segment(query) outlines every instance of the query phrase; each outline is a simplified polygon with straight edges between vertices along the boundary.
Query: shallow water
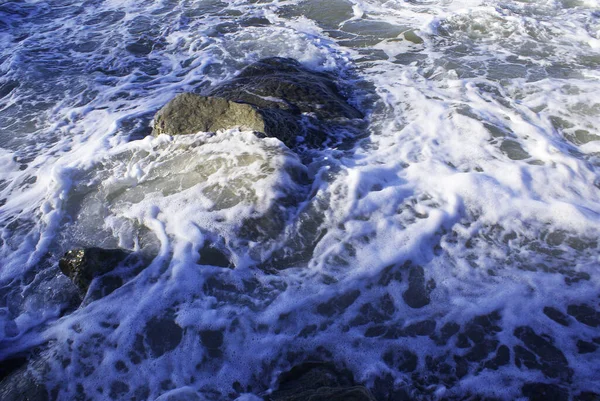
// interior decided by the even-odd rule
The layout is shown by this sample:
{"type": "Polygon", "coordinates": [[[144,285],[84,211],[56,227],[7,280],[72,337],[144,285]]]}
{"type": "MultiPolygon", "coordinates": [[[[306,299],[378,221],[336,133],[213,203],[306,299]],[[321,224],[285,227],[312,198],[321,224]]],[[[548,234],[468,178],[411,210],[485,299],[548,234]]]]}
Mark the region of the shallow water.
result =
{"type": "Polygon", "coordinates": [[[533,383],[545,383],[564,396],[599,392],[600,286],[598,240],[600,217],[600,3],[596,1],[362,0],[218,1],[63,1],[6,2],[0,5],[0,261],[0,360],[41,345],[47,385],[57,399],[154,399],[189,392],[206,399],[255,399],[275,388],[278,374],[307,359],[327,360],[347,369],[379,399],[513,399],[530,397],[533,383]],[[146,137],[152,115],[178,92],[206,89],[235,75],[243,66],[267,56],[293,57],[311,69],[335,72],[353,105],[366,113],[370,132],[353,147],[325,148],[299,156],[277,141],[235,131],[179,137],[146,137]],[[108,296],[67,314],[74,289],[57,267],[64,251],[83,246],[123,247],[152,257],[151,266],[108,296]],[[209,265],[201,256],[208,243],[222,251],[235,269],[209,265]]]}

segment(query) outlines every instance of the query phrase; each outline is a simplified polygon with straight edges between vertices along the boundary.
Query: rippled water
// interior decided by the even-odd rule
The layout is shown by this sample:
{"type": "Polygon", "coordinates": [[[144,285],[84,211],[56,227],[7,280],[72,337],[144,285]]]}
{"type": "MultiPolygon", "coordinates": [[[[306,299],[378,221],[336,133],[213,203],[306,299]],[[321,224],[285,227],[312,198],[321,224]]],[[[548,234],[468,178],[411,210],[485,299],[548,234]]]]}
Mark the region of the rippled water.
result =
{"type": "Polygon", "coordinates": [[[597,0],[489,1],[470,0],[110,1],[37,1],[0,3],[0,361],[38,348],[34,359],[52,396],[58,399],[141,400],[186,393],[213,400],[262,397],[275,388],[278,374],[307,359],[326,360],[348,370],[379,399],[535,399],[546,390],[565,399],[600,394],[600,287],[598,240],[600,217],[600,4],[597,0]],[[179,91],[200,91],[234,76],[244,66],[267,56],[293,57],[311,69],[334,72],[351,103],[368,117],[368,134],[353,147],[325,148],[298,155],[278,141],[235,131],[179,137],[148,137],[152,115],[179,91]],[[58,260],[67,250],[83,246],[119,247],[145,254],[153,261],[147,269],[108,296],[71,310],[74,287],[58,270],[58,260]],[[201,254],[209,245],[227,256],[234,268],[213,267],[201,254]]]}

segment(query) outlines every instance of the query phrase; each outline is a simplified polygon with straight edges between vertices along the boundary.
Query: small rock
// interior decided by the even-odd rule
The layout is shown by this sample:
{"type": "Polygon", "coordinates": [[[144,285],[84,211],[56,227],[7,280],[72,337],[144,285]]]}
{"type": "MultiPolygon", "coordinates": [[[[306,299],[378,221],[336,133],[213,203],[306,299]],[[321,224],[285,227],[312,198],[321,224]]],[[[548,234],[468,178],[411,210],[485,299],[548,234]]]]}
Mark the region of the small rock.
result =
{"type": "Polygon", "coordinates": [[[118,249],[88,248],[84,249],[69,250],[59,262],[59,269],[74,282],[81,291],[86,292],[94,278],[110,272],[115,269],[125,261],[131,254],[131,253],[118,249]]]}

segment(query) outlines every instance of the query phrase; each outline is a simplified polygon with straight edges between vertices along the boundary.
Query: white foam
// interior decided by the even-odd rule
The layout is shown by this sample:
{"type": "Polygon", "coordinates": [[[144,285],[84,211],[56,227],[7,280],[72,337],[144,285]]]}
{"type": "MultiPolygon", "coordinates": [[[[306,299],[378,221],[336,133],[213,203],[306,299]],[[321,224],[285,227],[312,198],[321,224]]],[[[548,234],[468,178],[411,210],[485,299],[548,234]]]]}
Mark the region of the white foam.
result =
{"type": "Polygon", "coordinates": [[[405,1],[339,1],[340,15],[318,18],[320,4],[293,1],[256,4],[242,1],[146,4],[135,0],[82,7],[81,13],[18,25],[33,36],[18,42],[7,39],[2,71],[21,82],[10,98],[20,109],[0,108],[1,127],[23,137],[0,145],[0,218],[0,285],[11,290],[0,298],[0,357],[52,340],[55,354],[72,359],[66,369],[58,357],[50,361],[49,381],[64,384],[58,398],[74,399],[79,384],[92,399],[107,399],[116,380],[127,382],[126,399],[147,384],[147,398],[234,396],[251,401],[276,386],[276,376],[307,356],[326,348],[336,363],[349,367],[357,380],[371,385],[384,373],[412,388],[411,375],[388,365],[381,356],[390,349],[407,349],[419,355],[416,375],[425,380],[426,355],[454,365],[453,355],[465,356],[452,339],[441,347],[426,335],[389,339],[364,334],[378,324],[401,328],[428,319],[436,320],[436,333],[449,321],[466,326],[475,316],[500,311],[502,331],[493,337],[510,348],[512,362],[496,371],[472,361],[466,377],[431,387],[431,396],[465,396],[467,392],[507,399],[520,398],[523,382],[546,380],[539,370],[514,367],[515,327],[526,325],[551,337],[574,371],[571,389],[598,391],[599,369],[593,355],[579,355],[574,342],[598,336],[594,329],[574,321],[564,329],[541,312],[548,305],[563,311],[571,304],[596,304],[600,194],[597,184],[599,114],[595,2],[583,1],[569,7],[560,2],[405,1]],[[247,63],[269,56],[293,57],[314,70],[342,71],[346,84],[357,85],[352,104],[367,104],[370,136],[353,151],[318,149],[307,166],[279,141],[236,131],[128,141],[132,130],[147,131],[150,116],[177,93],[231,78],[247,63]],[[60,319],[69,283],[57,270],[57,261],[65,250],[78,246],[120,247],[156,256],[148,268],[110,295],[60,319]],[[150,319],[165,315],[183,329],[180,345],[158,357],[142,356],[137,364],[130,356],[150,319]],[[425,280],[435,280],[430,305],[411,309],[402,297],[409,284],[409,268],[397,268],[403,280],[379,284],[387,266],[400,266],[409,261],[424,268],[425,280]],[[375,307],[387,295],[394,309],[385,322],[358,324],[355,319],[368,304],[375,307]],[[206,244],[216,245],[237,267],[230,270],[205,264],[198,255],[206,244]],[[220,358],[201,338],[205,330],[223,331],[220,358]],[[284,260],[291,269],[272,274],[261,270],[272,260],[284,260]],[[335,300],[361,293],[346,306],[335,306],[335,300]],[[141,39],[149,39],[148,49],[126,47],[141,39]],[[91,22],[102,11],[125,11],[124,17],[111,13],[91,22]],[[299,174],[315,179],[311,187],[298,181],[299,174]],[[116,370],[116,362],[124,361],[130,372],[116,370]],[[136,18],[148,18],[147,25],[135,25],[136,18]],[[78,373],[93,368],[94,373],[85,377],[78,373]],[[90,48],[74,46],[97,40],[90,48]],[[34,111],[38,120],[25,123],[34,111]]]}

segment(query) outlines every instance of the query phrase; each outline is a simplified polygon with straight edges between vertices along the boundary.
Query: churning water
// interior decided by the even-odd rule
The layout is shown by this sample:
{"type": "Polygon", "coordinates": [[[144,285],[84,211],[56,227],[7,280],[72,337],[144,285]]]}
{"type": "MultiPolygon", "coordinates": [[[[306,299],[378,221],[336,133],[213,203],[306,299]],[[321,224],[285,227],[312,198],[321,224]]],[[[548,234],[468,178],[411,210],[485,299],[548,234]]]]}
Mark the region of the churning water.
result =
{"type": "Polygon", "coordinates": [[[307,359],[327,360],[349,370],[380,399],[524,399],[548,390],[562,399],[600,394],[600,250],[600,3],[596,0],[273,0],[89,0],[31,0],[0,3],[0,361],[38,346],[44,361],[43,378],[53,397],[62,400],[142,400],[176,396],[212,400],[262,397],[275,387],[278,374],[307,359]],[[275,138],[261,139],[248,132],[201,133],[185,137],[147,137],[151,116],[178,92],[204,89],[234,76],[244,66],[267,56],[294,57],[309,68],[335,72],[351,103],[367,115],[369,133],[352,148],[324,148],[299,156],[275,138]],[[69,312],[74,287],[58,270],[58,259],[69,249],[88,246],[118,247],[146,254],[153,261],[147,269],[108,296],[69,312]],[[199,256],[207,244],[219,248],[236,268],[213,267],[199,256]]]}

